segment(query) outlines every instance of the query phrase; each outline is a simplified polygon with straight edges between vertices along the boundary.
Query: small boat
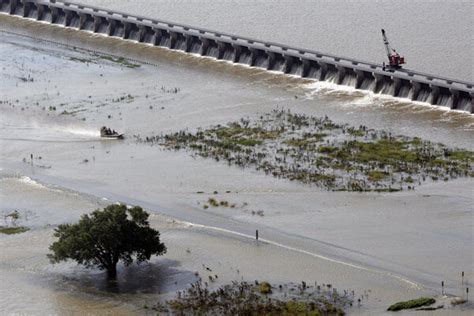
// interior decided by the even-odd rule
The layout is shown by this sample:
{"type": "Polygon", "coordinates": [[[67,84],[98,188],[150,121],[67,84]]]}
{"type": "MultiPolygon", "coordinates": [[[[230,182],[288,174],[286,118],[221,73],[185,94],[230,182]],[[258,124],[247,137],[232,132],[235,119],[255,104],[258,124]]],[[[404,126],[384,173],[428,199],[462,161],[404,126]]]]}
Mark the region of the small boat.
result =
{"type": "Polygon", "coordinates": [[[111,129],[104,126],[100,129],[100,135],[102,138],[117,139],[122,139],[124,138],[124,134],[120,134],[115,131],[116,130],[111,130],[111,129]]]}

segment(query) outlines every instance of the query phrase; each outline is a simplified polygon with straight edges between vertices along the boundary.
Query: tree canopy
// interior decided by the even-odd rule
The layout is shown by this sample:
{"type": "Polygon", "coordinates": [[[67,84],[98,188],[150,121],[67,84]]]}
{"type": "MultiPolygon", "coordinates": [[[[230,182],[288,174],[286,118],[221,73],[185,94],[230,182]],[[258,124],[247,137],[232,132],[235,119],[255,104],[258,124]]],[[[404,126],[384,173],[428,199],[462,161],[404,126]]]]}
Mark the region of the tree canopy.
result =
{"type": "Polygon", "coordinates": [[[164,244],[160,242],[160,235],[158,231],[150,227],[148,220],[149,214],[140,207],[127,208],[125,205],[115,204],[82,216],[77,224],[64,224],[57,227],[53,236],[60,238],[48,248],[53,252],[47,256],[53,264],[71,259],[87,267],[96,267],[107,270],[109,278],[115,278],[117,274],[116,266],[120,260],[127,266],[131,265],[135,259],[137,263],[148,261],[152,255],[162,255],[167,251],[164,244]]]}

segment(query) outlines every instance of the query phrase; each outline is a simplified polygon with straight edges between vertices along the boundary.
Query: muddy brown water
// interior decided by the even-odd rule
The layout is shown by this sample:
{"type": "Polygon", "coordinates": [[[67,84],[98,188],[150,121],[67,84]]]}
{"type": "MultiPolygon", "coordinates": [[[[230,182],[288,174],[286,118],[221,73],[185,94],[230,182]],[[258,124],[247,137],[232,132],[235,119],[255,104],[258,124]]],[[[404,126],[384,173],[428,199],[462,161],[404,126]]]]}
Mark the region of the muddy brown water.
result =
{"type": "Polygon", "coordinates": [[[455,147],[473,149],[474,120],[472,115],[406,102],[349,89],[186,55],[61,28],[0,16],[0,29],[29,36],[0,32],[1,108],[0,125],[1,211],[16,209],[27,215],[32,231],[18,236],[0,236],[2,249],[1,274],[6,286],[2,286],[2,305],[9,313],[50,314],[69,312],[100,314],[110,310],[117,313],[143,313],[143,304],[150,304],[159,293],[170,293],[194,280],[194,272],[204,273],[202,264],[212,265],[224,280],[265,278],[277,283],[303,279],[332,283],[339,288],[355,288],[361,295],[370,288],[372,292],[362,311],[379,314],[389,302],[421,295],[437,295],[439,280],[445,280],[449,294],[462,295],[459,274],[464,269],[469,280],[473,276],[471,251],[473,207],[472,180],[463,180],[419,186],[415,191],[392,194],[358,194],[325,192],[315,188],[269,177],[257,172],[193,157],[189,153],[164,151],[157,147],[141,146],[128,137],[122,142],[100,140],[97,128],[107,125],[128,135],[149,135],[221,124],[248,116],[257,117],[277,107],[314,115],[327,115],[335,121],[371,127],[445,143],[455,147]],[[81,214],[115,201],[142,205],[161,218],[156,221],[172,250],[167,257],[158,259],[149,266],[129,270],[120,290],[104,287],[101,272],[85,270],[73,264],[50,266],[45,257],[54,225],[76,220],[81,214]],[[247,206],[233,210],[201,208],[209,196],[247,206]],[[99,57],[105,53],[128,57],[144,64],[135,70],[99,57]],[[263,243],[259,246],[251,240],[257,228],[263,243]],[[152,277],[161,269],[169,278],[147,277],[146,268],[152,277]],[[173,223],[173,219],[196,224],[192,226],[173,223]],[[264,216],[251,215],[261,209],[264,216]],[[179,88],[179,93],[168,93],[175,88],[179,88]],[[25,293],[32,299],[22,301],[25,293]],[[21,78],[34,78],[26,82],[21,78]]]}

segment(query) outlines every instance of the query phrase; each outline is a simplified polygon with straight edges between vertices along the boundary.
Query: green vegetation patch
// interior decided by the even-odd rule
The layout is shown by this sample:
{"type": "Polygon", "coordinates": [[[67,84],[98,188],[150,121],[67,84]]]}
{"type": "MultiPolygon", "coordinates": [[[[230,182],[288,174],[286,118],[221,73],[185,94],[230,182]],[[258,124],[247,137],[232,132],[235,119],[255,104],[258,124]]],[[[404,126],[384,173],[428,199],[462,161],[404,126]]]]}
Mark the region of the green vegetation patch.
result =
{"type": "Polygon", "coordinates": [[[102,55],[104,56],[99,56],[99,58],[113,62],[124,66],[128,68],[138,68],[142,66],[139,64],[135,64],[130,62],[126,59],[123,57],[116,57],[108,56],[102,55]]]}
{"type": "Polygon", "coordinates": [[[272,293],[272,288],[270,284],[271,283],[265,282],[261,282],[258,287],[260,293],[263,294],[268,294],[272,293]]]}
{"type": "Polygon", "coordinates": [[[26,232],[30,230],[28,227],[20,226],[18,227],[1,227],[0,229],[0,233],[9,235],[22,233],[26,232]]]}
{"type": "MultiPolygon", "coordinates": [[[[176,297],[164,303],[159,303],[152,309],[160,313],[169,313],[179,315],[293,315],[345,315],[344,308],[353,303],[352,299],[344,295],[340,295],[332,291],[322,292],[306,288],[292,289],[296,291],[288,292],[280,289],[279,293],[267,292],[263,293],[259,290],[262,285],[255,285],[245,282],[235,282],[212,291],[198,282],[191,285],[189,289],[178,292],[176,297]]],[[[268,284],[270,290],[272,285],[268,284]]]]}
{"type": "Polygon", "coordinates": [[[457,178],[474,176],[474,153],[468,150],[451,148],[439,143],[435,143],[417,138],[395,135],[383,130],[374,130],[362,125],[358,127],[335,123],[327,117],[314,117],[283,110],[275,110],[254,120],[243,119],[192,133],[185,131],[160,136],[142,137],[136,136],[137,142],[153,145],[157,143],[171,150],[189,150],[201,157],[213,159],[244,168],[251,167],[274,177],[287,179],[317,186],[325,189],[337,191],[380,192],[394,192],[407,189],[412,190],[426,181],[446,181],[457,178]]]}
{"type": "Polygon", "coordinates": [[[456,151],[446,151],[445,155],[447,156],[445,157],[455,160],[466,161],[470,162],[474,162],[474,157],[472,153],[472,152],[464,150],[458,150],[456,151]]]}
{"type": "Polygon", "coordinates": [[[211,206],[215,208],[218,207],[231,208],[235,208],[237,204],[233,203],[229,203],[228,201],[224,200],[218,201],[218,200],[214,198],[210,198],[207,201],[207,203],[203,205],[203,209],[208,209],[210,205],[211,206]]]}
{"type": "Polygon", "coordinates": [[[422,297],[417,299],[401,302],[399,302],[390,306],[387,310],[390,311],[397,311],[405,309],[411,309],[420,307],[434,304],[437,301],[433,298],[426,297],[422,297]]]}
{"type": "Polygon", "coordinates": [[[69,60],[77,62],[85,63],[89,63],[94,62],[90,59],[80,58],[74,57],[70,57],[69,60]]]}
{"type": "Polygon", "coordinates": [[[369,182],[370,181],[380,181],[389,176],[389,174],[388,172],[384,172],[376,170],[372,170],[367,173],[369,182]]]}
{"type": "Polygon", "coordinates": [[[313,134],[309,133],[304,135],[300,138],[292,138],[288,140],[285,140],[284,143],[290,146],[292,146],[306,149],[307,148],[313,146],[319,146],[319,144],[318,143],[322,141],[327,135],[328,134],[320,133],[315,133],[313,134]]]}

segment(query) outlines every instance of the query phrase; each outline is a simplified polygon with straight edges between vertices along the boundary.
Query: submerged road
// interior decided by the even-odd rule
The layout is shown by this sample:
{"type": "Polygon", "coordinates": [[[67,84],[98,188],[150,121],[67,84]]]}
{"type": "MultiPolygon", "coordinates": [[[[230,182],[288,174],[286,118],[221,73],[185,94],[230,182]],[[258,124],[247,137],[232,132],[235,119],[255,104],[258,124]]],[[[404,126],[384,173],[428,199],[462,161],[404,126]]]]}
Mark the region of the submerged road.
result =
{"type": "Polygon", "coordinates": [[[335,244],[296,233],[290,233],[275,227],[254,223],[243,222],[224,216],[202,210],[198,211],[181,208],[170,209],[153,200],[145,199],[136,199],[129,196],[114,192],[113,188],[105,191],[102,186],[98,186],[78,180],[51,176],[39,169],[20,163],[3,162],[2,165],[34,180],[49,186],[64,188],[102,199],[106,199],[111,202],[119,202],[129,205],[139,205],[152,212],[168,216],[186,224],[199,228],[213,231],[246,239],[255,239],[256,229],[260,232],[260,242],[272,245],[303,254],[353,268],[358,270],[393,278],[404,283],[414,289],[428,289],[437,290],[439,280],[444,279],[447,285],[446,291],[451,290],[455,292],[458,288],[449,286],[457,283],[457,280],[452,280],[441,275],[398,263],[394,260],[379,257],[335,244]]]}

